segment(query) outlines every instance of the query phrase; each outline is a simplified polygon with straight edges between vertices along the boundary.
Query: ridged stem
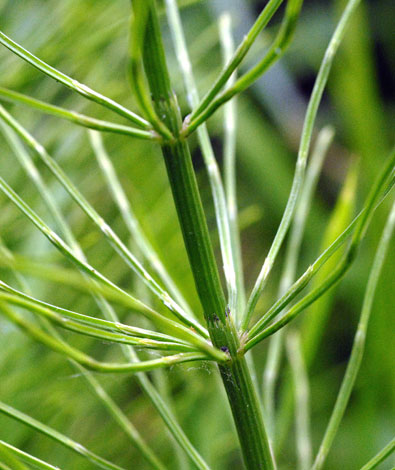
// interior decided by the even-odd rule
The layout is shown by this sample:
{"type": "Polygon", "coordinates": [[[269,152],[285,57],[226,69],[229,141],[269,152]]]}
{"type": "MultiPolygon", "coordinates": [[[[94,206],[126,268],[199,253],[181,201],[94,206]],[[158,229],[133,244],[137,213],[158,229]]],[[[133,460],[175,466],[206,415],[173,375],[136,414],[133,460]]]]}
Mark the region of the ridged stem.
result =
{"type": "Polygon", "coordinates": [[[267,439],[257,395],[253,387],[250,374],[244,357],[239,355],[239,339],[232,319],[228,311],[213,251],[187,142],[180,137],[182,125],[181,117],[176,98],[171,88],[155,5],[150,2],[147,26],[145,33],[143,54],[144,66],[156,111],[175,138],[170,142],[163,142],[162,150],[177,212],[196,287],[204,312],[211,340],[215,346],[229,354],[229,361],[221,364],[219,368],[228,397],[239,437],[246,468],[250,470],[256,469],[273,470],[274,464],[267,439]]]}

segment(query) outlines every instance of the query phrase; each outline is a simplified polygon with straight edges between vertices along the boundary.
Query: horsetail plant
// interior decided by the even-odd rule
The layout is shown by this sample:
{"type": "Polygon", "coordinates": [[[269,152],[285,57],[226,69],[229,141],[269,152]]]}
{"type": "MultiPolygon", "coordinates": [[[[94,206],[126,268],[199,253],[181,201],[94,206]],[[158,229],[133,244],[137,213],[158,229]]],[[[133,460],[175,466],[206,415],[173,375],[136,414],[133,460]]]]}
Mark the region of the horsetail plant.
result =
{"type": "MultiPolygon", "coordinates": [[[[344,277],[354,262],[375,210],[390,195],[395,181],[395,150],[391,153],[371,188],[355,219],[342,221],[341,228],[301,276],[297,276],[298,260],[309,210],[325,157],[335,135],[330,126],[323,128],[309,157],[319,106],[338,50],[360,0],[349,0],[334,30],[319,69],[306,112],[291,190],[276,234],[249,296],[244,278],[236,188],[236,152],[237,96],[252,85],[283,56],[294,35],[303,0],[288,0],[277,35],[258,63],[246,71],[241,67],[260,34],[280,8],[283,0],[269,0],[241,43],[234,49],[231,17],[225,12],[218,22],[224,67],[201,100],[177,1],[165,0],[163,10],[155,0],[133,0],[131,8],[128,77],[141,115],[49,65],[0,31],[0,43],[33,67],[65,87],[129,123],[124,124],[91,116],[42,101],[10,89],[0,87],[0,101],[26,106],[88,129],[88,138],[100,172],[133,242],[129,246],[100,214],[45,147],[7,109],[0,104],[0,122],[2,135],[45,205],[50,223],[0,175],[0,190],[77,271],[56,266],[48,260],[35,261],[0,244],[0,267],[12,280],[0,279],[0,313],[34,340],[67,359],[150,466],[158,470],[176,468],[161,461],[94,374],[133,374],[158,413],[171,437],[182,469],[190,464],[200,470],[212,468],[181,427],[168,399],[160,388],[160,369],[183,363],[213,363],[219,373],[229,404],[246,470],[280,468],[278,417],[275,400],[282,350],[285,345],[290,373],[284,388],[294,396],[296,457],[299,470],[322,469],[346,408],[362,360],[368,322],[379,277],[395,223],[394,208],[389,215],[372,266],[348,366],[321,444],[314,458],[310,427],[309,354],[303,347],[315,334],[304,336],[295,319],[344,277]],[[126,138],[150,142],[161,151],[193,279],[203,316],[194,307],[161,258],[127,196],[100,133],[122,134],[126,138]],[[89,262],[86,252],[45,180],[44,170],[49,172],[123,261],[125,269],[132,271],[146,294],[140,297],[89,262]],[[27,276],[54,282],[91,296],[99,312],[67,308],[42,300],[27,276]],[[218,267],[192,159],[190,140],[195,132],[210,185],[223,270],[218,267]],[[166,16],[176,58],[185,89],[188,113],[183,117],[178,96],[173,89],[160,23],[166,16]],[[288,232],[289,236],[277,299],[262,312],[259,303],[288,232]],[[224,111],[224,165],[223,178],[206,122],[221,107],[224,111]],[[100,359],[80,348],[90,338],[121,346],[124,361],[100,359]],[[250,350],[271,335],[263,378],[264,397],[262,400],[250,350]],[[119,318],[119,308],[145,318],[133,325],[119,318]],[[332,270],[324,269],[339,256],[332,270]],[[72,341],[69,332],[75,333],[80,341],[72,341]]],[[[95,468],[125,469],[52,428],[0,400],[0,413],[29,427],[68,448],[95,468]]],[[[0,439],[0,468],[58,468],[0,439]]],[[[372,469],[395,450],[392,441],[362,468],[372,469]]]]}

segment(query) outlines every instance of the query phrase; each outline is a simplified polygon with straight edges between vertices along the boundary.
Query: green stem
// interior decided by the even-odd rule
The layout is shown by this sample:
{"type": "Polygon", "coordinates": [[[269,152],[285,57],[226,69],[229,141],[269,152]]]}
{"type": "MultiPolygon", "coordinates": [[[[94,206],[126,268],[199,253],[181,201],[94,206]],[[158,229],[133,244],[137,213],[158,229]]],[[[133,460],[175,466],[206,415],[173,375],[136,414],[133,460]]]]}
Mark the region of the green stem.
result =
{"type": "Polygon", "coordinates": [[[199,297],[202,304],[210,335],[213,344],[229,354],[229,361],[219,367],[231,407],[239,437],[246,467],[251,470],[259,468],[269,470],[274,470],[274,464],[270,450],[257,397],[245,359],[238,354],[239,339],[231,317],[228,313],[205,218],[189,149],[186,141],[179,137],[182,125],[178,105],[171,88],[156,10],[152,2],[150,2],[146,33],[144,40],[143,60],[148,81],[157,112],[162,118],[175,137],[173,142],[163,142],[162,150],[183,236],[199,297]]]}

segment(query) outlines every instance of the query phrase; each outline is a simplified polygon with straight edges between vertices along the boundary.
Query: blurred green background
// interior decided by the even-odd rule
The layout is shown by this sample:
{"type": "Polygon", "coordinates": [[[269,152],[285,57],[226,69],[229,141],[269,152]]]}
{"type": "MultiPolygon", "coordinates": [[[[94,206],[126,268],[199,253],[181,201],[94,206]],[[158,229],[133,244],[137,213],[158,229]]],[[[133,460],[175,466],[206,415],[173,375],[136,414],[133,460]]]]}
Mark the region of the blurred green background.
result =
{"type": "MultiPolygon", "coordinates": [[[[238,100],[237,173],[242,244],[247,290],[251,289],[278,226],[290,188],[304,112],[322,56],[345,1],[310,1],[305,1],[295,39],[284,59],[238,100]]],[[[393,27],[395,8],[392,0],[362,2],[336,60],[319,113],[317,129],[331,123],[337,132],[322,173],[307,226],[298,272],[302,273],[321,251],[323,234],[351,161],[358,159],[357,211],[393,143],[395,108],[395,38],[393,27]]],[[[129,1],[125,0],[0,0],[0,30],[53,66],[134,110],[135,106],[126,73],[127,66],[129,1]]],[[[146,469],[147,465],[91,393],[84,382],[61,356],[37,345],[0,316],[0,399],[63,432],[101,455],[129,469],[146,469]]],[[[349,406],[327,462],[326,469],[358,469],[392,437],[394,426],[395,355],[393,335],[395,249],[391,252],[385,264],[375,298],[364,359],[349,406]]],[[[200,311],[158,147],[121,136],[105,135],[105,143],[124,188],[146,232],[195,311],[200,311]]],[[[391,201],[384,202],[375,215],[355,265],[331,296],[329,317],[310,369],[313,444],[315,452],[322,438],[347,362],[371,263],[391,201]]],[[[169,401],[188,436],[214,469],[242,468],[237,442],[226,401],[216,374],[211,368],[186,365],[153,374],[152,378],[169,401]]],[[[83,129],[18,105],[5,107],[48,149],[91,203],[125,241],[128,234],[105,186],[83,129]]],[[[227,9],[233,14],[235,37],[239,41],[266,2],[239,0],[179,1],[199,89],[202,95],[220,70],[221,58],[216,17],[227,9]]],[[[99,379],[169,468],[193,468],[174,451],[168,431],[131,376],[97,375],[99,379]]],[[[37,163],[92,264],[118,284],[145,295],[135,278],[51,175],[37,163]]],[[[44,76],[2,47],[0,51],[0,85],[92,116],[113,119],[112,115],[44,76]]],[[[17,253],[68,266],[46,239],[0,194],[0,234],[9,248],[17,253]]],[[[0,416],[0,438],[65,469],[87,469],[95,467],[55,443],[6,417],[0,416]]],[[[28,181],[4,139],[0,134],[0,174],[48,223],[52,222],[35,188],[28,181]]],[[[93,300],[71,289],[28,278],[35,297],[88,314],[98,314],[93,300]]],[[[193,136],[191,145],[213,240],[217,245],[213,205],[200,154],[193,136]]],[[[184,114],[189,113],[164,14],[163,27],[172,77],[184,114]]],[[[115,348],[69,334],[70,342],[99,357],[116,357],[115,348]]],[[[283,13],[281,9],[255,45],[246,65],[256,60],[275,33],[283,13]]],[[[279,469],[295,469],[295,447],[292,427],[279,457],[279,469]]],[[[222,158],[222,111],[208,122],[219,163],[222,158]]],[[[260,311],[275,301],[282,260],[281,256],[260,304],[260,311]]],[[[256,349],[255,362],[260,382],[267,348],[266,342],[256,349]]],[[[120,310],[123,320],[140,324],[139,320],[120,310]]],[[[13,284],[9,271],[0,270],[1,277],[13,284]]],[[[392,468],[388,460],[379,469],[392,468]]]]}

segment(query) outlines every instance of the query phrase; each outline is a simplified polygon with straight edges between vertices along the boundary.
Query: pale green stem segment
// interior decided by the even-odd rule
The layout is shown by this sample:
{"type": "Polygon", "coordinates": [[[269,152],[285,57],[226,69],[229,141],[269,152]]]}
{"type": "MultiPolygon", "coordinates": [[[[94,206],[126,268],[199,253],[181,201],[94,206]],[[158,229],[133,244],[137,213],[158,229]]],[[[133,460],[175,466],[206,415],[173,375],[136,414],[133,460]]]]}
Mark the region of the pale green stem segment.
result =
{"type": "MultiPolygon", "coordinates": [[[[333,139],[334,133],[331,127],[326,127],[319,133],[311,158],[311,162],[308,166],[306,176],[306,180],[302,190],[298,201],[286,251],[283,271],[280,282],[279,295],[283,296],[291,286],[294,281],[300,249],[307,218],[314,192],[326,153],[333,139]]],[[[279,372],[284,332],[282,331],[272,337],[269,344],[266,365],[264,371],[264,395],[265,413],[267,417],[271,439],[274,440],[275,428],[275,421],[274,417],[275,405],[275,388],[279,372]]]]}
{"type": "Polygon", "coordinates": [[[395,438],[394,438],[377,454],[367,463],[359,470],[371,470],[375,468],[395,451],[395,438]]]}
{"type": "Polygon", "coordinates": [[[395,203],[394,203],[379,243],[370,273],[365,294],[360,318],[354,340],[350,358],[348,362],[347,367],[328,426],[316,457],[312,470],[320,470],[323,466],[332,444],[346,409],[360,366],[363,356],[369,319],[371,314],[375,293],[381,272],[389,246],[395,225],[395,203]]]}
{"type": "MultiPolygon", "coordinates": [[[[152,466],[156,470],[166,470],[166,469],[143,439],[137,430],[93,375],[92,373],[87,370],[78,363],[70,359],[69,360],[72,365],[85,379],[95,395],[120,427],[125,433],[131,441],[134,446],[140,451],[142,455],[152,466]]],[[[30,290],[24,279],[19,272],[15,271],[13,273],[20,286],[25,292],[30,290]]],[[[56,330],[49,322],[42,318],[42,322],[48,331],[56,338],[62,339],[56,330]]],[[[96,296],[95,299],[101,309],[105,312],[113,309],[105,301],[96,296]]],[[[5,247],[0,237],[0,251],[6,257],[12,260],[13,256],[11,252],[5,247]]],[[[16,290],[12,289],[13,293],[16,290]]],[[[21,295],[26,296],[26,294],[21,295]]]]}
{"type": "MultiPolygon", "coordinates": [[[[358,175],[358,161],[353,156],[345,179],[321,241],[321,248],[324,249],[332,244],[352,220],[354,214],[358,175]]],[[[311,305],[300,326],[303,355],[307,369],[310,369],[320,345],[322,336],[325,330],[325,325],[328,319],[335,296],[335,291],[327,293],[311,305]]],[[[277,414],[278,423],[276,433],[276,448],[279,453],[287,441],[287,435],[292,417],[294,404],[292,400],[292,391],[290,377],[287,373],[279,401],[279,408],[277,414]]],[[[336,267],[341,259],[343,252],[339,248],[320,270],[312,281],[311,289],[320,284],[336,267]]],[[[274,335],[271,341],[278,336],[274,335]]]]}
{"type": "MultiPolygon", "coordinates": [[[[234,260],[231,237],[231,233],[225,193],[219,169],[210,140],[206,126],[202,125],[198,131],[198,139],[202,152],[210,184],[214,204],[222,257],[224,273],[227,285],[229,309],[234,316],[236,309],[236,277],[234,260]]],[[[182,73],[190,107],[196,106],[199,100],[198,92],[194,77],[178,8],[176,0],[166,0],[167,14],[174,45],[176,52],[178,63],[182,73]]]]}
{"type": "Polygon", "coordinates": [[[150,128],[150,124],[145,120],[128,109],[119,104],[113,100],[101,94],[96,92],[87,86],[57,70],[38,58],[1,32],[0,33],[0,43],[27,62],[29,63],[45,74],[86,98],[99,104],[111,110],[133,122],[143,128],[146,129],[150,128]]]}
{"type": "Polygon", "coordinates": [[[142,280],[149,288],[174,315],[185,324],[192,327],[204,337],[208,337],[207,331],[195,320],[187,315],[182,309],[158,283],[154,279],[128,249],[111,228],[89,203],[71,181],[56,162],[36,140],[3,108],[0,105],[0,116],[17,134],[38,156],[54,175],[69,194],[101,231],[111,245],[128,265],[142,280]]]}
{"type": "Polygon", "coordinates": [[[310,390],[307,372],[302,353],[300,335],[297,331],[292,331],[287,335],[286,342],[289,364],[290,362],[293,383],[295,404],[295,417],[296,425],[295,429],[298,467],[299,470],[309,470],[311,466],[312,456],[312,452],[310,426],[310,422],[309,418],[310,414],[309,398],[310,390]]]}
{"type": "Polygon", "coordinates": [[[16,420],[25,424],[59,443],[74,452],[83,456],[96,465],[101,468],[109,470],[124,470],[119,466],[114,464],[104,459],[83,446],[70,438],[55,430],[27,415],[0,401],[0,413],[4,414],[16,420]]]}
{"type": "MultiPolygon", "coordinates": [[[[165,339],[165,335],[159,339],[155,338],[130,336],[126,334],[104,330],[87,324],[86,319],[90,318],[85,316],[85,321],[81,323],[70,318],[58,314],[52,310],[25,299],[19,295],[17,296],[0,292],[0,300],[13,305],[23,308],[49,320],[54,323],[63,328],[77,333],[110,342],[125,344],[129,344],[141,348],[146,348],[156,350],[179,352],[192,351],[196,352],[197,348],[185,343],[173,342],[165,339]]],[[[80,315],[73,312],[74,317],[80,315]]],[[[158,336],[155,334],[148,333],[152,336],[158,336]]],[[[0,281],[1,288],[3,283],[0,281]]]]}
{"type": "Polygon", "coordinates": [[[1,440],[0,441],[0,447],[2,447],[9,451],[13,455],[24,462],[32,466],[37,469],[44,470],[61,470],[60,467],[56,467],[47,463],[42,460],[35,457],[11,445],[1,440]]]}
{"type": "MultiPolygon", "coordinates": [[[[140,372],[135,375],[140,385],[151,401],[171,433],[180,447],[192,461],[195,467],[201,470],[210,470],[208,466],[200,455],[191,443],[176,419],[172,411],[144,373],[140,372]]],[[[132,438],[139,437],[137,432],[122,414],[121,409],[120,411],[112,401],[115,408],[113,414],[115,418],[132,438]]],[[[122,349],[127,359],[135,363],[139,361],[138,356],[130,346],[122,346],[122,349]]],[[[104,315],[115,324],[120,324],[118,319],[113,309],[103,308],[104,315]]],[[[90,373],[76,362],[72,362],[88,375],[84,375],[90,383],[97,384],[97,382],[90,373]]],[[[27,271],[30,274],[35,275],[43,267],[37,263],[32,263],[27,271]]],[[[46,279],[53,280],[59,272],[59,268],[47,270],[46,279]]],[[[63,284],[73,278],[74,272],[67,271],[60,279],[63,284]]],[[[119,301],[123,305],[128,306],[127,298],[120,296],[109,296],[111,300],[119,301]]],[[[12,265],[17,269],[16,274],[21,270],[27,267],[25,263],[21,263],[16,260],[12,265]]],[[[97,284],[86,283],[86,291],[95,293],[97,284]]],[[[81,279],[78,275],[77,281],[73,287],[81,287],[81,279]]],[[[110,290],[106,292],[99,291],[102,295],[115,294],[110,290]]],[[[142,442],[143,446],[139,445],[139,441],[136,441],[136,445],[147,450],[147,446],[142,442]]],[[[155,467],[154,461],[149,459],[155,467]]],[[[220,353],[226,358],[225,353],[220,353]]],[[[148,447],[148,451],[152,454],[152,452],[148,447]]],[[[98,396],[102,397],[101,392],[98,396]]],[[[157,468],[161,468],[159,464],[157,468]]]]}
{"type": "MultiPolygon", "coordinates": [[[[186,453],[197,468],[201,470],[209,470],[207,465],[191,443],[177,421],[173,413],[143,372],[136,374],[138,382],[151,401],[181,449],[186,453]]],[[[76,362],[71,361],[81,372],[90,385],[94,388],[95,392],[119,424],[151,465],[158,470],[163,470],[163,466],[143,440],[137,431],[97,381],[92,374],[76,362]]],[[[37,186],[57,223],[62,230],[71,246],[80,259],[85,260],[84,254],[80,248],[66,222],[48,194],[30,157],[26,152],[22,153],[23,147],[16,148],[16,154],[21,156],[21,161],[37,186]]],[[[113,299],[120,301],[126,306],[130,308],[130,297],[105,286],[90,282],[84,282],[86,289],[89,293],[96,292],[95,298],[105,317],[120,325],[118,318],[113,309],[103,298],[99,287],[107,287],[109,293],[114,295],[113,299]]],[[[138,362],[139,358],[131,347],[124,347],[127,359],[133,362],[138,362]]],[[[64,282],[71,279],[75,273],[68,272],[60,282],[64,282]]],[[[52,280],[58,272],[58,269],[50,271],[48,279],[52,280]]],[[[33,269],[32,275],[37,273],[42,266],[36,265],[33,269]]],[[[81,288],[81,277],[74,285],[81,288]]],[[[223,353],[218,351],[217,358],[227,356],[223,353]]],[[[179,329],[178,324],[174,324],[176,333],[179,329]]]]}
{"type": "Polygon", "coordinates": [[[213,100],[218,93],[224,86],[245,57],[258,36],[265,27],[280,6],[283,0],[270,0],[265,7],[250,30],[244,37],[243,41],[239,45],[227,64],[222,71],[203,99],[195,108],[191,116],[192,121],[196,119],[208,106],[213,100]]]}
{"type": "MultiPolygon", "coordinates": [[[[237,105],[236,97],[227,103],[224,108],[224,180],[227,210],[228,214],[230,238],[236,282],[235,316],[237,324],[243,314],[246,302],[240,237],[238,221],[237,194],[236,183],[236,147],[237,105]]],[[[220,38],[224,63],[229,63],[234,52],[234,47],[231,27],[232,27],[230,14],[224,14],[220,17],[219,24],[220,38]]],[[[228,80],[228,87],[232,86],[236,79],[236,73],[233,73],[228,80]]]]}
{"type": "Polygon", "coordinates": [[[4,446],[0,445],[0,470],[31,470],[25,464],[16,457],[14,453],[4,446]]]}
{"type": "Polygon", "coordinates": [[[153,331],[124,324],[119,322],[115,322],[82,314],[53,305],[39,300],[10,286],[0,279],[0,296],[4,294],[4,291],[24,301],[21,305],[34,309],[38,313],[42,312],[43,315],[48,317],[60,324],[64,321],[71,320],[76,323],[91,327],[102,331],[117,332],[121,332],[130,337],[153,339],[159,341],[168,341],[183,344],[188,344],[181,340],[171,336],[153,331]]]}
{"type": "Polygon", "coordinates": [[[90,370],[105,373],[132,373],[144,371],[150,371],[159,368],[168,367],[175,364],[194,361],[207,360],[208,356],[201,353],[180,353],[175,355],[162,357],[158,359],[144,361],[133,363],[116,363],[100,362],[71,346],[66,343],[62,340],[54,338],[35,326],[34,324],[13,311],[3,302],[0,302],[0,309],[7,317],[21,328],[25,332],[37,341],[75,361],[90,370]]]}
{"type": "Polygon", "coordinates": [[[146,73],[155,106],[159,115],[164,117],[165,123],[177,138],[173,144],[162,142],[162,150],[184,240],[195,282],[213,344],[228,353],[228,362],[219,366],[225,388],[229,399],[246,466],[250,470],[258,468],[273,470],[275,465],[268,443],[257,395],[252,383],[250,373],[244,358],[238,354],[239,341],[232,317],[227,311],[225,298],[222,289],[195,175],[188,145],[179,135],[182,123],[177,100],[171,87],[156,9],[150,1],[150,11],[144,43],[143,59],[146,73]]]}
{"type": "Polygon", "coordinates": [[[130,35],[130,58],[129,75],[133,91],[141,108],[146,115],[153,128],[163,137],[170,140],[173,138],[172,134],[165,124],[161,121],[153,107],[148,87],[145,80],[142,59],[142,44],[144,37],[148,13],[148,6],[146,0],[134,0],[133,8],[134,10],[131,20],[130,35]]]}
{"type": "Polygon", "coordinates": [[[115,202],[118,207],[124,222],[133,240],[136,244],[143,255],[158,275],[165,286],[181,307],[187,312],[189,316],[194,317],[194,315],[179,289],[176,285],[150,242],[146,236],[125,194],[110,158],[104,146],[101,135],[97,132],[89,131],[90,141],[102,173],[107,183],[109,189],[115,202]]]}
{"type": "MultiPolygon", "coordinates": [[[[194,111],[185,130],[185,135],[188,135],[209,118],[218,108],[238,94],[239,94],[250,86],[272,66],[275,62],[281,58],[290,43],[296,28],[303,0],[288,0],[285,16],[280,28],[279,32],[273,43],[261,61],[249,71],[243,75],[236,81],[234,85],[225,90],[215,98],[215,96],[220,88],[216,89],[216,84],[213,88],[213,92],[210,95],[211,100],[206,100],[204,104],[200,105],[198,109],[194,111]],[[217,92],[213,95],[214,90],[217,92]]],[[[267,6],[268,7],[273,2],[269,2],[267,6]]]]}
{"type": "Polygon", "coordinates": [[[264,338],[273,334],[291,321],[318,298],[322,296],[325,292],[336,284],[345,274],[351,266],[356,256],[361,241],[374,211],[380,200],[382,194],[386,195],[391,190],[395,183],[395,151],[393,151],[390,157],[387,161],[383,170],[372,187],[364,209],[354,221],[316,261],[296,283],[291,288],[285,296],[276,303],[268,313],[268,319],[273,317],[278,314],[287,303],[294,298],[296,294],[302,290],[306,284],[322,265],[330,256],[344,241],[355,224],[355,228],[352,239],[343,259],[328,277],[324,281],[298,302],[277,321],[267,328],[257,334],[247,341],[245,348],[247,350],[259,342],[264,338]]]}
{"type": "Polygon", "coordinates": [[[154,140],[158,138],[151,132],[115,123],[105,121],[84,115],[75,111],[68,110],[36,99],[17,92],[0,87],[0,99],[5,101],[25,104],[44,113],[58,117],[69,121],[80,126],[100,131],[120,134],[147,140],[154,140]]]}
{"type": "Polygon", "coordinates": [[[290,194],[280,225],[268,254],[259,275],[247,304],[246,313],[242,325],[243,330],[247,329],[259,298],[266,284],[268,277],[288,229],[294,214],[296,204],[304,179],[305,168],[315,121],[318,109],[324,89],[327,83],[332,64],[337,51],[344,36],[346,29],[353,14],[359,4],[360,0],[349,0],[346,7],[334,32],[327,48],[316,79],[305,117],[294,177],[290,194]]]}
{"type": "MultiPolygon", "coordinates": [[[[214,358],[221,361],[227,358],[225,354],[212,346],[203,338],[189,329],[180,324],[165,317],[121,289],[106,278],[87,263],[74,255],[70,247],[37,216],[32,210],[8,185],[0,176],[0,188],[9,198],[33,223],[64,256],[74,262],[80,270],[84,272],[110,290],[113,294],[124,302],[128,303],[130,307],[142,313],[156,324],[161,325],[169,331],[175,332],[183,338],[189,338],[193,344],[199,344],[198,348],[212,354],[214,358]]],[[[95,286],[88,282],[88,290],[95,290],[95,286]]],[[[83,283],[83,277],[79,282],[83,283]]],[[[106,293],[99,290],[102,294],[106,293]]]]}

